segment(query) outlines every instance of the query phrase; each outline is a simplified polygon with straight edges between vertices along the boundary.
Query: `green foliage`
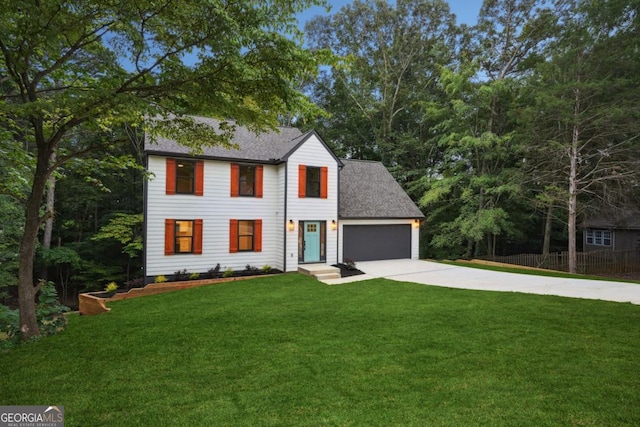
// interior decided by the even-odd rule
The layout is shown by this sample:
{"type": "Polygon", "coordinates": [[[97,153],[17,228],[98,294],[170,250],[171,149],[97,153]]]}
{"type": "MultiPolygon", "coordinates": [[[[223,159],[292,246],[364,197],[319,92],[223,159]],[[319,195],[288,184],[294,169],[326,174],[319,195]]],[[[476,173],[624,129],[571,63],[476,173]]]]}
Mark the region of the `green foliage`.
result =
{"type": "Polygon", "coordinates": [[[223,276],[224,278],[228,278],[232,276],[233,276],[234,272],[232,268],[228,268],[224,271],[223,276]]]}
{"type": "Polygon", "coordinates": [[[93,236],[91,240],[100,240],[113,239],[119,242],[122,246],[123,253],[127,254],[130,258],[134,258],[140,255],[143,249],[142,233],[143,219],[143,214],[132,214],[116,213],[114,217],[93,236]]]}
{"type": "Polygon", "coordinates": [[[167,280],[166,276],[162,275],[159,275],[154,278],[154,283],[163,283],[167,282],[167,280]]]}
{"type": "Polygon", "coordinates": [[[199,279],[200,275],[200,273],[195,272],[190,274],[189,275],[189,280],[195,280],[199,279]]]}
{"type": "Polygon", "coordinates": [[[73,268],[78,268],[81,266],[82,260],[76,251],[69,247],[62,246],[58,247],[54,247],[50,249],[41,249],[41,257],[46,264],[50,266],[58,266],[67,265],[73,268]]]}
{"type": "Polygon", "coordinates": [[[50,281],[42,284],[39,292],[38,303],[36,307],[36,314],[38,319],[40,330],[42,335],[52,335],[62,331],[66,326],[67,320],[63,313],[69,311],[69,308],[59,303],[56,290],[53,282],[50,281]]]}
{"type": "Polygon", "coordinates": [[[268,265],[264,265],[261,269],[262,272],[264,273],[268,273],[270,272],[272,268],[271,266],[267,264],[268,265]]]}
{"type": "MultiPolygon", "coordinates": [[[[56,290],[53,282],[44,282],[40,288],[36,313],[38,323],[42,335],[54,335],[64,330],[67,324],[67,320],[64,314],[69,308],[59,303],[56,290]]],[[[19,311],[11,309],[4,305],[0,304],[0,350],[10,348],[16,345],[20,342],[21,338],[19,322],[19,311]]]]}
{"type": "Polygon", "coordinates": [[[19,343],[20,339],[19,326],[19,311],[16,309],[12,309],[0,303],[0,350],[4,350],[12,347],[19,343]]]}
{"type": "Polygon", "coordinates": [[[23,229],[24,213],[17,201],[5,195],[0,194],[0,300],[8,297],[8,287],[17,285],[17,277],[19,257],[19,240],[23,229]]]}

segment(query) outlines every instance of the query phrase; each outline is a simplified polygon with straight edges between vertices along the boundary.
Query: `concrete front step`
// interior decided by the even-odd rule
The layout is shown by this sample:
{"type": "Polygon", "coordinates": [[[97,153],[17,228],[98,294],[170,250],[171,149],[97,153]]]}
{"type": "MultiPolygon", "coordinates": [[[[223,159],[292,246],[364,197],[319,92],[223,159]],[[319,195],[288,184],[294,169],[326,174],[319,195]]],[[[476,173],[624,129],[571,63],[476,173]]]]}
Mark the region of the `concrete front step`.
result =
{"type": "Polygon", "coordinates": [[[314,277],[319,280],[323,280],[339,278],[341,277],[340,270],[339,268],[324,264],[306,264],[298,267],[298,272],[314,277]]]}

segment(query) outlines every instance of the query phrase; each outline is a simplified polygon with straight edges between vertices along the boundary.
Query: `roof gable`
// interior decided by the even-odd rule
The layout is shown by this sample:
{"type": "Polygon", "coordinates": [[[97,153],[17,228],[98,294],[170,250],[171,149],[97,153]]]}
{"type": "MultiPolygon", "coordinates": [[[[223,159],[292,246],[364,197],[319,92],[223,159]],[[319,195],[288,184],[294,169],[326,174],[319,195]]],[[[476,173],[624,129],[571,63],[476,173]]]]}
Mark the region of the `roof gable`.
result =
{"type": "Polygon", "coordinates": [[[405,218],[412,219],[425,217],[420,210],[389,172],[383,164],[379,162],[342,159],[344,166],[340,172],[339,197],[339,216],[343,218],[382,219],[386,218],[393,219],[405,218]]]}

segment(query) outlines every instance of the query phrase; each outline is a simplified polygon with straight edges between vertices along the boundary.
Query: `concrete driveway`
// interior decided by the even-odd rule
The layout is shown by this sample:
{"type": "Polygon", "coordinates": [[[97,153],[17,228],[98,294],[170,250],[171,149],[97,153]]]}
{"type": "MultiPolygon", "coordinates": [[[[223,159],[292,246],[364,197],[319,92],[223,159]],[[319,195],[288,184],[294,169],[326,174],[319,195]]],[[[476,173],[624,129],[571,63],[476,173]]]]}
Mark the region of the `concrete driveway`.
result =
{"type": "Polygon", "coordinates": [[[405,259],[401,260],[370,261],[357,263],[357,268],[366,274],[338,279],[331,279],[323,282],[329,284],[339,284],[376,278],[380,278],[438,286],[463,289],[525,293],[611,301],[618,302],[630,302],[634,304],[640,304],[640,284],[625,283],[610,281],[600,281],[549,277],[491,271],[450,265],[426,261],[405,259]]]}

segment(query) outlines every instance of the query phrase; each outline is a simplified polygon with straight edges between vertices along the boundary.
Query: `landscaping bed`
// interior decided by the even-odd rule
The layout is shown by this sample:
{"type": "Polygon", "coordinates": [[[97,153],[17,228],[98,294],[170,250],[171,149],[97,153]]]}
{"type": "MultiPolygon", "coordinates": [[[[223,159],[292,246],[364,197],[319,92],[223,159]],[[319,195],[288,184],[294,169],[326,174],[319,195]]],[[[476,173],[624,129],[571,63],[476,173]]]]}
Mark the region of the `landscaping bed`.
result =
{"type": "Polygon", "coordinates": [[[199,279],[184,280],[159,283],[152,283],[145,286],[112,292],[99,292],[83,293],[79,295],[79,313],[82,315],[95,315],[107,312],[111,310],[106,306],[108,302],[140,297],[179,290],[227,282],[254,278],[260,276],[280,274],[283,272],[271,268],[269,272],[261,271],[253,271],[254,274],[248,274],[251,272],[245,270],[233,275],[226,277],[199,279]]]}

